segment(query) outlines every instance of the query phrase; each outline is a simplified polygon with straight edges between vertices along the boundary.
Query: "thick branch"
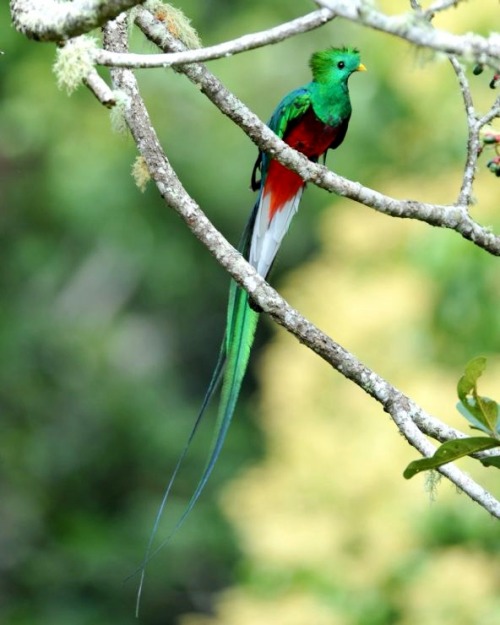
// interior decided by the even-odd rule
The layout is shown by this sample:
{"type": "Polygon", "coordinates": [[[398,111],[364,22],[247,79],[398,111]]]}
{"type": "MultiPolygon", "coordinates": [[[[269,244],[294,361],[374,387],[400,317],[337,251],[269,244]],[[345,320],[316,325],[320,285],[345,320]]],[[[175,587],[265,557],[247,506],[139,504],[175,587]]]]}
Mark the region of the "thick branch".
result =
{"type": "MultiPolygon", "coordinates": [[[[381,404],[385,411],[389,413],[410,443],[425,455],[433,453],[434,447],[417,427],[416,422],[432,422],[435,430],[441,430],[447,427],[426,413],[410,399],[360,362],[357,358],[335,342],[303,317],[286,302],[225,239],[210,222],[200,208],[184,189],[162,149],[138,90],[135,78],[129,70],[113,69],[112,74],[116,87],[126,93],[131,103],[126,113],[126,119],[136,143],[163,198],[181,217],[192,231],[239,284],[248,291],[253,299],[280,324],[347,378],[353,381],[381,404]]],[[[454,466],[448,465],[440,468],[441,472],[495,517],[500,518],[500,504],[486,491],[454,466]]],[[[119,28],[107,28],[106,45],[117,50],[121,39],[113,37],[119,28]]]]}
{"type": "Polygon", "coordinates": [[[60,2],[56,0],[10,0],[10,6],[12,21],[16,29],[27,37],[39,41],[50,41],[59,42],[88,32],[99,26],[135,5],[140,4],[145,0],[81,0],[74,0],[70,2],[60,2]]]}
{"type": "MultiPolygon", "coordinates": [[[[300,175],[305,181],[313,183],[329,191],[349,198],[390,216],[416,219],[434,226],[452,229],[482,248],[494,255],[500,256],[500,238],[481,226],[471,218],[467,211],[467,206],[447,205],[435,205],[414,200],[397,200],[355,182],[350,181],[311,161],[291,148],[279,138],[211,73],[201,64],[193,63],[179,67],[181,71],[226,115],[240,127],[260,149],[266,151],[279,161],[300,175]]],[[[150,40],[163,48],[178,51],[183,49],[183,45],[171,35],[148,11],[141,9],[136,14],[136,22],[150,40]]]]}

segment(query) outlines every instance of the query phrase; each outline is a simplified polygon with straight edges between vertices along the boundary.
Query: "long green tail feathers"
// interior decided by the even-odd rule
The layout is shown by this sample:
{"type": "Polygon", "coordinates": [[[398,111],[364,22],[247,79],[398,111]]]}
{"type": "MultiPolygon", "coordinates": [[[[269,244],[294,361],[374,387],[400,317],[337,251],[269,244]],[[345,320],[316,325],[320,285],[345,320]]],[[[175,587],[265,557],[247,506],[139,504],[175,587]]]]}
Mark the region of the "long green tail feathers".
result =
{"type": "Polygon", "coordinates": [[[248,294],[232,281],[231,285],[229,313],[231,317],[228,321],[228,327],[225,339],[225,361],[223,383],[214,439],[208,461],[197,487],[176,527],[180,527],[191,511],[208,481],[219,455],[226,437],[234,412],[244,376],[246,371],[258,321],[259,315],[248,306],[248,294]]]}
{"type": "MultiPolygon", "coordinates": [[[[143,562],[139,569],[140,579],[137,595],[136,614],[138,614],[147,564],[156,553],[169,542],[184,522],[195,505],[208,481],[223,446],[234,412],[247,367],[258,321],[259,313],[250,308],[248,294],[231,280],[229,295],[226,329],[216,365],[199,412],[185,446],[177,462],[160,504],[146,550],[143,562]],[[153,543],[159,528],[159,524],[178,473],[205,413],[222,382],[222,388],[214,437],[206,466],[193,494],[184,511],[165,540],[153,550],[153,543]]],[[[239,247],[243,254],[247,256],[255,215],[254,210],[243,234],[239,247]]]]}
{"type": "Polygon", "coordinates": [[[167,544],[182,525],[198,500],[212,472],[222,448],[232,419],[244,376],[246,371],[258,321],[259,314],[250,308],[248,301],[248,294],[233,282],[231,282],[226,333],[213,374],[195,423],[184,448],[178,460],[163,497],[157,514],[140,571],[141,575],[137,597],[136,613],[138,614],[147,562],[163,547],[167,544]],[[210,402],[222,380],[222,388],[214,439],[206,466],[194,492],[184,511],[167,538],[153,551],[153,542],[158,530],[160,521],[177,474],[210,402]]]}

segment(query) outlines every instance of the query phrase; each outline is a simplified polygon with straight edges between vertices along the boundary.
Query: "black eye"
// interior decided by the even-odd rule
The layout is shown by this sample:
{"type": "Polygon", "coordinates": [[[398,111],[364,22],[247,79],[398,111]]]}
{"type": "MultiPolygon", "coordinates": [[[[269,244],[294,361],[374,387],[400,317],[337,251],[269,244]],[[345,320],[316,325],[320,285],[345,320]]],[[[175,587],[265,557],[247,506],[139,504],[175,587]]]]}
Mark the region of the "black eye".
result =
{"type": "Polygon", "coordinates": [[[339,61],[337,65],[337,66],[339,69],[343,69],[345,67],[345,63],[343,61],[339,61]]]}

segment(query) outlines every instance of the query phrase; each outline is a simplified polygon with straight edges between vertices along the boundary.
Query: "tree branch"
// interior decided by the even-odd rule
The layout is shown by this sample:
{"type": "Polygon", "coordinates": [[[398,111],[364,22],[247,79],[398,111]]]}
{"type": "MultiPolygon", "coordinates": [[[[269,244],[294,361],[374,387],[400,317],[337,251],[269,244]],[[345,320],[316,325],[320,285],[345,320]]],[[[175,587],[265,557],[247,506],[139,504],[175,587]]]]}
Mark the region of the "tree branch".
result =
{"type": "MultiPolygon", "coordinates": [[[[134,75],[128,69],[112,69],[112,75],[115,86],[126,93],[131,104],[126,112],[126,121],[162,197],[181,217],[193,233],[209,250],[217,260],[250,295],[264,311],[268,313],[281,325],[348,379],[353,381],[378,402],[392,417],[409,442],[426,456],[431,455],[435,449],[416,424],[432,423],[435,431],[445,431],[448,427],[426,413],[410,399],[366,366],[302,316],[283,299],[228,242],[213,226],[197,204],[186,192],[163,151],[139,92],[134,75]]],[[[455,466],[445,465],[438,470],[494,516],[500,519],[500,502],[455,466]]],[[[118,19],[114,28],[108,28],[104,44],[108,48],[118,52],[123,45],[124,20],[118,19]]]]}
{"type": "Polygon", "coordinates": [[[457,202],[463,205],[472,205],[472,190],[480,148],[479,131],[480,129],[477,124],[477,118],[469,85],[465,72],[460,63],[456,57],[450,57],[451,64],[456,74],[463,100],[464,108],[466,115],[468,130],[467,153],[462,183],[457,202]]]}
{"type": "Polygon", "coordinates": [[[108,108],[112,108],[116,103],[116,95],[109,86],[104,79],[100,76],[96,70],[94,70],[87,75],[83,80],[84,84],[88,87],[99,101],[108,108]]]}
{"type": "Polygon", "coordinates": [[[333,12],[323,8],[280,25],[257,33],[247,34],[238,38],[208,47],[194,50],[185,50],[163,54],[136,54],[128,52],[120,53],[107,50],[97,50],[94,54],[94,59],[96,63],[107,66],[130,68],[149,68],[174,66],[182,64],[216,59],[225,57],[282,41],[290,37],[318,28],[334,18],[333,12]]]}
{"type": "Polygon", "coordinates": [[[10,0],[10,6],[12,22],[16,29],[27,37],[34,40],[59,42],[88,32],[93,29],[102,25],[122,12],[144,1],[144,0],[85,0],[72,0],[72,2],[60,2],[56,0],[10,0]]]}
{"type": "MultiPolygon", "coordinates": [[[[496,70],[500,70],[500,34],[493,33],[488,38],[473,34],[457,35],[431,27],[427,16],[413,11],[397,16],[388,16],[377,10],[368,0],[314,0],[318,6],[332,10],[335,15],[364,26],[396,36],[416,45],[444,53],[462,57],[469,61],[474,61],[488,65],[496,70]]],[[[435,10],[448,8],[446,3],[435,3],[435,10]]]]}
{"type": "Polygon", "coordinates": [[[500,95],[496,100],[487,114],[480,118],[478,116],[475,109],[468,79],[462,66],[456,57],[450,57],[450,61],[457,76],[458,81],[463,100],[464,108],[466,115],[468,129],[467,150],[467,154],[462,183],[458,199],[456,204],[469,206],[473,203],[472,190],[478,159],[481,149],[480,133],[483,127],[487,124],[494,118],[500,116],[500,95]]]}

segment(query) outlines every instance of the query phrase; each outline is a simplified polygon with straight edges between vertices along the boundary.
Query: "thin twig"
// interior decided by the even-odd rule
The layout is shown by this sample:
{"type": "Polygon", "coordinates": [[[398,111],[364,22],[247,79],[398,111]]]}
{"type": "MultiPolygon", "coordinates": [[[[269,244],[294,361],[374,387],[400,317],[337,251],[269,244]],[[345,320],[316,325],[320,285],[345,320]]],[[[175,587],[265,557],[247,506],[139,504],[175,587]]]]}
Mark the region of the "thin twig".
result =
{"type": "Polygon", "coordinates": [[[480,147],[479,132],[476,113],[468,80],[464,70],[457,58],[452,56],[450,62],[456,74],[462,96],[468,129],[467,150],[466,158],[462,183],[458,198],[457,203],[465,206],[469,206],[473,203],[472,190],[480,147]]]}
{"type": "Polygon", "coordinates": [[[457,205],[470,206],[473,202],[472,190],[477,164],[478,158],[481,148],[481,144],[480,135],[482,128],[496,117],[500,115],[500,97],[499,95],[491,108],[485,115],[479,118],[475,109],[469,83],[464,69],[456,57],[450,57],[450,61],[457,77],[464,104],[468,129],[467,148],[467,152],[461,188],[457,201],[457,205]]]}
{"type": "Polygon", "coordinates": [[[83,80],[84,84],[88,87],[99,101],[108,108],[112,108],[116,103],[116,94],[109,86],[104,79],[100,76],[96,70],[92,70],[83,80]]]}
{"type": "Polygon", "coordinates": [[[314,29],[330,21],[334,18],[332,11],[325,9],[319,9],[308,14],[272,28],[262,31],[245,35],[238,38],[205,48],[162,54],[146,54],[122,53],[106,50],[97,50],[94,54],[94,59],[96,63],[107,66],[130,68],[149,68],[175,66],[180,64],[204,61],[228,57],[232,55],[279,42],[291,37],[314,29]]]}
{"type": "Polygon", "coordinates": [[[432,16],[437,13],[448,9],[452,7],[457,7],[460,3],[466,0],[437,0],[425,10],[424,14],[429,15],[427,16],[432,16]]]}
{"type": "Polygon", "coordinates": [[[489,112],[482,117],[478,119],[478,124],[481,128],[488,124],[496,118],[500,118],[500,94],[496,99],[491,108],[489,112]]]}

